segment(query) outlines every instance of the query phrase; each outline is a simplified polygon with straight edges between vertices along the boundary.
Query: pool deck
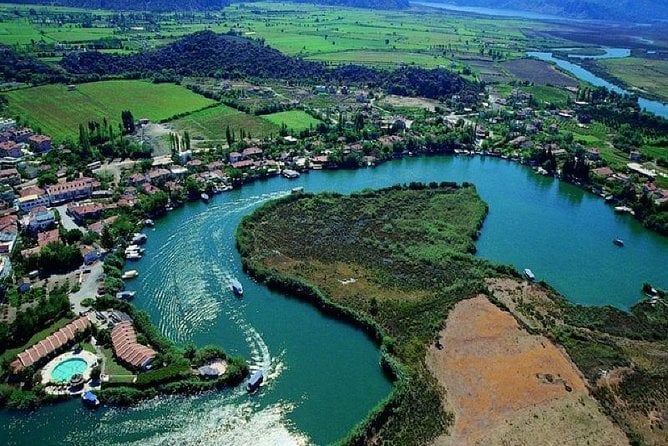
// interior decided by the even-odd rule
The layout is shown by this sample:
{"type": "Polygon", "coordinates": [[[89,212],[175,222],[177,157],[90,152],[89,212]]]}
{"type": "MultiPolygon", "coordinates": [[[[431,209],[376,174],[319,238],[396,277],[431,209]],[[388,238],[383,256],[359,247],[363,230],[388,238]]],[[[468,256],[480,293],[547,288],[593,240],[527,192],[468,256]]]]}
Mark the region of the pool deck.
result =
{"type": "MultiPolygon", "coordinates": [[[[90,375],[92,370],[98,363],[98,357],[94,354],[85,350],[83,350],[78,353],[68,352],[62,354],[53,359],[42,368],[41,374],[42,378],[41,382],[45,386],[45,390],[53,394],[70,394],[74,395],[83,392],[83,390],[74,393],[69,391],[69,386],[66,386],[67,390],[65,390],[65,383],[53,383],[51,379],[53,371],[57,365],[64,361],[71,359],[82,359],[87,362],[88,365],[86,369],[83,373],[83,377],[86,382],[90,381],[90,375]]],[[[84,384],[84,389],[86,389],[90,386],[84,384]]]]}

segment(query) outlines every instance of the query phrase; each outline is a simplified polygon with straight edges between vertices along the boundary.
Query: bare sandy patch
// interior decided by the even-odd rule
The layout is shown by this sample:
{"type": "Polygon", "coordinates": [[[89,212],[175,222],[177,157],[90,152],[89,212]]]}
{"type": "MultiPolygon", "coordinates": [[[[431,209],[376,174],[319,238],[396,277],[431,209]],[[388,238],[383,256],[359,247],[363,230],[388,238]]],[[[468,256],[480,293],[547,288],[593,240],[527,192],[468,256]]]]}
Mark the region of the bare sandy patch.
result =
{"type": "Polygon", "coordinates": [[[439,438],[434,442],[439,445],[538,444],[606,445],[627,444],[624,434],[598,410],[597,404],[588,394],[583,378],[567,356],[544,337],[530,334],[523,330],[511,314],[501,310],[482,295],[457,304],[450,313],[445,328],[441,333],[442,350],[432,346],[428,351],[426,359],[428,367],[445,389],[446,404],[455,414],[455,423],[450,433],[439,438]]]}

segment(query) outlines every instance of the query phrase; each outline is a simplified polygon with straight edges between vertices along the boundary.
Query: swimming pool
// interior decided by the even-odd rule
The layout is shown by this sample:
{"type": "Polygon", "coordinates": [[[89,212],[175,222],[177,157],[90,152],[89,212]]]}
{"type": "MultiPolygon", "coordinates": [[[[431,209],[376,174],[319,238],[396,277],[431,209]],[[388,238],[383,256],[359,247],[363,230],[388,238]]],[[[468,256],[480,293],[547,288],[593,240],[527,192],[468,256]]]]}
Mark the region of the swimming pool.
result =
{"type": "Polygon", "coordinates": [[[56,365],[51,374],[52,381],[60,383],[69,382],[74,375],[84,373],[88,366],[87,361],[79,358],[70,358],[56,365]]]}

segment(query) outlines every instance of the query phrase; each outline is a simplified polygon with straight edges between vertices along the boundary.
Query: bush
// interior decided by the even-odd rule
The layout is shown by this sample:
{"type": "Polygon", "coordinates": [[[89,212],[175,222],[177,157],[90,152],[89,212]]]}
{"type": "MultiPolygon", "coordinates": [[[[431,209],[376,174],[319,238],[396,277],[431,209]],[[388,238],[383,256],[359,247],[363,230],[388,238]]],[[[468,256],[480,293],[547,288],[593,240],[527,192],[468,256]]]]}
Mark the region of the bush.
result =
{"type": "Polygon", "coordinates": [[[136,383],[138,387],[146,388],[188,377],[191,373],[190,367],[180,364],[176,364],[143,373],[138,375],[136,383]]]}
{"type": "Polygon", "coordinates": [[[8,408],[20,410],[24,410],[33,409],[37,407],[39,403],[39,399],[35,393],[31,391],[15,390],[10,394],[6,404],[8,408]]]}

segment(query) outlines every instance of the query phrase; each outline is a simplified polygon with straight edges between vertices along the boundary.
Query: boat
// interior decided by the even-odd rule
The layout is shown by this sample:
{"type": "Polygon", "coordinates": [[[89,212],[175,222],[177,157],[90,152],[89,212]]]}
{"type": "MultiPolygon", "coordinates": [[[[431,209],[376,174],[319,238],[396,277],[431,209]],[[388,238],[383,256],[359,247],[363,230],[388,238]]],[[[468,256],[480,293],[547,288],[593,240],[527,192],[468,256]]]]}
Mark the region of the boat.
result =
{"type": "Polygon", "coordinates": [[[83,404],[89,407],[95,407],[99,405],[100,403],[99,399],[97,397],[94,393],[90,391],[87,391],[82,393],[81,397],[82,401],[83,404]]]}
{"type": "Polygon", "coordinates": [[[248,392],[252,392],[256,390],[262,383],[264,379],[264,376],[262,370],[257,370],[257,371],[253,373],[248,382],[246,387],[248,392]]]}
{"type": "Polygon", "coordinates": [[[123,291],[116,293],[116,299],[126,300],[130,300],[134,298],[137,292],[133,291],[123,291]]]}
{"type": "Polygon", "coordinates": [[[202,193],[200,196],[200,197],[205,203],[209,201],[210,198],[208,194],[206,193],[202,193]]]}
{"type": "Polygon", "coordinates": [[[614,207],[614,211],[618,213],[632,213],[633,209],[627,206],[616,206],[618,207],[614,207]]]}
{"type": "Polygon", "coordinates": [[[291,191],[292,194],[299,194],[304,192],[304,187],[294,187],[296,188],[292,188],[291,191]]]}
{"type": "Polygon", "coordinates": [[[139,252],[135,251],[130,251],[132,252],[126,253],[126,260],[138,260],[142,258],[142,256],[139,252]]]}
{"type": "Polygon", "coordinates": [[[528,268],[524,270],[524,275],[529,281],[533,281],[535,280],[535,276],[531,269],[528,269],[528,268]]]}
{"type": "Polygon", "coordinates": [[[154,221],[151,219],[146,219],[144,223],[146,226],[150,227],[154,227],[155,225],[154,221]]]}
{"type": "Polygon", "coordinates": [[[146,243],[147,239],[147,238],[146,234],[140,233],[136,233],[133,235],[132,242],[131,240],[132,245],[137,245],[146,243]]]}
{"type": "Polygon", "coordinates": [[[618,238],[617,238],[613,240],[613,244],[618,245],[616,246],[623,247],[624,245],[624,241],[622,239],[618,238]]]}
{"type": "Polygon", "coordinates": [[[134,278],[138,276],[139,275],[138,271],[134,270],[130,270],[122,274],[121,278],[125,280],[134,278]]]}
{"type": "Polygon", "coordinates": [[[231,287],[234,293],[239,296],[243,295],[243,287],[241,283],[236,279],[233,279],[231,283],[231,287]]]}
{"type": "Polygon", "coordinates": [[[282,174],[285,178],[290,179],[294,179],[299,177],[301,175],[297,171],[289,169],[284,169],[282,172],[282,174]]]}

